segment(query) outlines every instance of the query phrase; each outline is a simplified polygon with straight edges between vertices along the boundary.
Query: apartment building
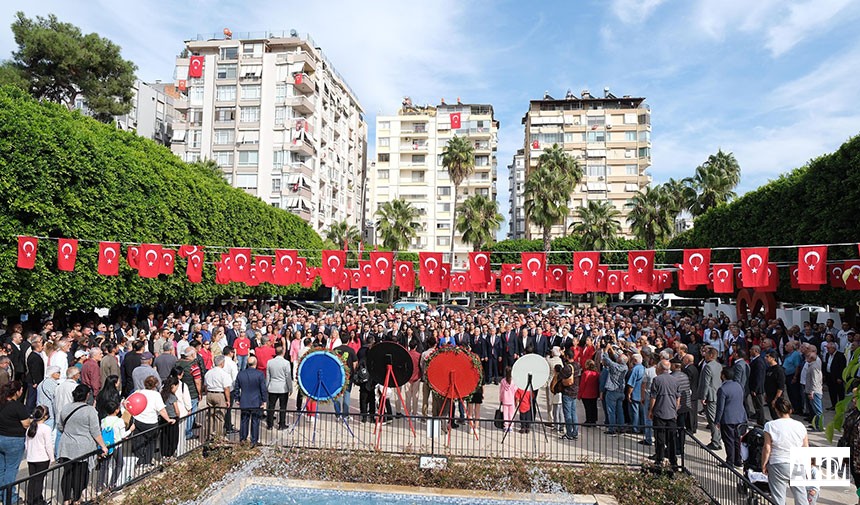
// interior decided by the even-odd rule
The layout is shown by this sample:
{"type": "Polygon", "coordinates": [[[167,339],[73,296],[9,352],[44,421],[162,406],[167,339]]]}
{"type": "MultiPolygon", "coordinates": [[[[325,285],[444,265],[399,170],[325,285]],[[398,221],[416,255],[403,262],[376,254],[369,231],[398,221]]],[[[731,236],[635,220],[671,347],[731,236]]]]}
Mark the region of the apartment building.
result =
{"type": "MultiPolygon", "coordinates": [[[[488,104],[466,104],[462,103],[416,106],[406,97],[396,115],[378,116],[376,122],[376,160],[368,178],[368,199],[366,220],[371,223],[375,221],[375,211],[381,203],[401,198],[411,203],[419,210],[422,228],[411,246],[411,250],[450,252],[452,218],[455,205],[453,198],[453,185],[442,162],[442,154],[449,140],[455,135],[468,137],[474,145],[475,172],[460,185],[458,203],[475,194],[482,194],[495,200],[497,195],[496,179],[497,167],[496,155],[499,123],[494,117],[493,107],[488,104]],[[451,114],[459,114],[460,128],[452,127],[451,114]]],[[[455,268],[460,268],[467,262],[469,247],[455,233],[455,268]]]]}
{"type": "Polygon", "coordinates": [[[508,178],[509,186],[509,201],[510,215],[508,219],[509,226],[508,239],[516,239],[525,238],[526,233],[525,226],[524,203],[525,163],[525,149],[519,149],[514,156],[512,162],[508,167],[509,174],[508,178]]]}
{"type": "MultiPolygon", "coordinates": [[[[115,117],[116,127],[122,130],[136,132],[139,136],[151,139],[165,146],[169,146],[171,142],[174,113],[173,98],[160,80],[149,84],[136,78],[132,88],[132,108],[127,114],[115,117]]],[[[79,94],[75,100],[75,108],[85,115],[92,115],[84,96],[79,94]]],[[[172,82],[169,87],[173,87],[172,82]]]]}
{"type": "Polygon", "coordinates": [[[182,96],[174,101],[178,117],[174,123],[173,151],[188,162],[210,158],[220,166],[227,181],[270,204],[294,212],[322,234],[333,222],[344,221],[357,226],[366,164],[367,128],[362,108],[355,94],[310,37],[295,32],[233,34],[226,30],[224,34],[200,36],[186,42],[186,51],[176,59],[176,82],[182,96]],[[194,77],[199,61],[203,57],[202,76],[194,77]],[[195,68],[188,74],[193,59],[195,68]]]}
{"type": "MultiPolygon", "coordinates": [[[[553,236],[560,236],[576,221],[575,210],[590,200],[609,200],[621,214],[622,236],[632,237],[627,219],[631,205],[629,201],[637,191],[649,185],[652,179],[647,170],[651,164],[651,111],[644,98],[625,95],[617,98],[606,87],[602,96],[594,96],[586,89],[578,97],[569,91],[564,99],[555,99],[547,94],[541,99],[530,101],[529,109],[522,121],[525,128],[524,149],[526,176],[537,167],[539,157],[545,148],[557,143],[578,161],[584,173],[583,179],[571,196],[571,212],[566,221],[553,228],[553,236]]],[[[536,226],[529,224],[526,228],[526,237],[539,237],[541,232],[536,226]]],[[[518,205],[516,210],[512,205],[511,216],[522,207],[518,205]]]]}

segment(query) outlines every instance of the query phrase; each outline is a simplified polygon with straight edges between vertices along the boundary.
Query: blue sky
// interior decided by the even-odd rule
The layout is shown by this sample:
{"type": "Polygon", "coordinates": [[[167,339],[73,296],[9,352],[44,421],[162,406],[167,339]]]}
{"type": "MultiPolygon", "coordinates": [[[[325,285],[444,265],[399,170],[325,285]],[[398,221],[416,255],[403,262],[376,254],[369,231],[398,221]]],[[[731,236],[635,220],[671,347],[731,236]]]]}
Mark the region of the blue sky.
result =
{"type": "MultiPolygon", "coordinates": [[[[734,152],[743,170],[739,192],[746,192],[817,156],[833,150],[860,130],[860,30],[860,3],[855,0],[632,0],[527,2],[438,0],[429,2],[367,1],[283,1],[274,2],[194,0],[186,1],[10,1],[0,7],[0,24],[8,25],[18,9],[30,16],[54,13],[64,20],[112,39],[139,68],[138,74],[143,80],[172,79],[174,59],[186,39],[198,33],[214,33],[228,26],[235,32],[292,29],[310,33],[358,95],[365,109],[372,132],[376,113],[392,113],[406,94],[417,104],[438,103],[439,97],[493,105],[501,126],[499,138],[499,199],[503,214],[507,216],[507,165],[524,140],[521,120],[530,99],[540,98],[546,90],[558,98],[568,89],[601,93],[605,86],[617,95],[645,96],[652,109],[653,166],[650,170],[656,182],[690,175],[696,166],[719,148],[734,152]]],[[[4,58],[16,47],[9,29],[0,29],[0,53],[4,58]]]]}

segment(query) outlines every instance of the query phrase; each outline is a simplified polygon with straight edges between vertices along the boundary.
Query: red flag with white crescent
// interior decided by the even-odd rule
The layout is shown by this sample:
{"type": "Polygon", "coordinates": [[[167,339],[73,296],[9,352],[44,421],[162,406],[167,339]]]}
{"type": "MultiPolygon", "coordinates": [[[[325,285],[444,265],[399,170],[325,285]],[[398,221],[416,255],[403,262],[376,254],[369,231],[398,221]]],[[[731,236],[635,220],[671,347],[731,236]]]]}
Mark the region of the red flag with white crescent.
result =
{"type": "Polygon", "coordinates": [[[17,267],[24,269],[33,269],[35,264],[38,244],[38,238],[32,237],[18,236],[18,252],[17,267]]]}
{"type": "Polygon", "coordinates": [[[174,273],[176,251],[171,249],[162,249],[161,253],[162,263],[160,271],[160,274],[171,275],[174,273]]]}
{"type": "Polygon", "coordinates": [[[198,78],[202,77],[203,73],[204,60],[204,56],[191,56],[189,64],[188,75],[189,78],[198,78]]]}
{"type": "Polygon", "coordinates": [[[440,268],[441,268],[440,286],[443,290],[449,285],[450,281],[451,263],[442,263],[440,268]]]}
{"type": "Polygon", "coordinates": [[[629,283],[636,289],[646,290],[652,288],[652,284],[654,268],[654,257],[655,253],[652,249],[642,251],[628,251],[628,265],[629,283]]]}
{"type": "Polygon", "coordinates": [[[343,282],[343,273],[346,261],[346,252],[342,250],[324,250],[322,254],[322,265],[320,268],[320,276],[323,283],[326,287],[335,287],[343,282]]]}
{"type": "Polygon", "coordinates": [[[230,248],[229,252],[231,260],[230,264],[231,276],[231,281],[236,282],[247,283],[250,277],[251,255],[251,248],[230,248]]]}
{"type": "Polygon", "coordinates": [[[139,265],[138,269],[140,277],[145,278],[154,278],[158,276],[161,271],[164,262],[161,254],[162,250],[162,246],[158,244],[141,244],[139,256],[139,265]]]}
{"type": "Polygon", "coordinates": [[[624,275],[624,272],[619,270],[608,270],[606,277],[606,294],[619,294],[622,290],[622,275],[624,275]]]}
{"type": "Polygon", "coordinates": [[[768,283],[767,271],[768,257],[768,247],[757,247],[755,248],[741,248],[741,266],[743,287],[748,288],[762,288],[767,287],[768,283]]]}
{"type": "Polygon", "coordinates": [[[566,290],[567,276],[568,269],[566,265],[548,265],[546,272],[545,284],[550,290],[562,292],[566,290]]]}
{"type": "Polygon", "coordinates": [[[469,252],[469,280],[470,284],[478,286],[485,286],[489,281],[491,276],[490,253],[488,252],[469,252]]]}
{"type": "Polygon", "coordinates": [[[609,269],[607,265],[598,265],[596,273],[597,275],[597,282],[595,291],[600,292],[606,292],[607,286],[607,277],[609,269]]]}
{"type": "Polygon", "coordinates": [[[450,116],[450,125],[452,130],[461,129],[461,115],[460,111],[455,113],[450,113],[449,118],[450,116]]]}
{"type": "Polygon", "coordinates": [[[280,249],[275,251],[275,261],[272,268],[273,272],[273,283],[282,286],[286,286],[297,282],[296,272],[297,270],[297,250],[284,250],[280,249]]]}
{"type": "Polygon", "coordinates": [[[262,283],[273,283],[273,270],[272,268],[273,260],[272,256],[267,256],[255,256],[256,274],[257,279],[262,283]]]}
{"type": "Polygon", "coordinates": [[[776,292],[778,288],[779,278],[779,274],[778,267],[776,263],[768,263],[766,268],[766,272],[768,283],[765,287],[759,288],[758,291],[765,292],[776,292]]]}
{"type": "Polygon", "coordinates": [[[854,260],[844,262],[842,278],[845,284],[845,289],[853,291],[856,290],[860,290],[860,261],[854,260]]]}
{"type": "Polygon", "coordinates": [[[190,252],[186,251],[186,259],[187,263],[186,268],[186,274],[189,282],[194,283],[198,283],[202,282],[202,276],[204,260],[204,253],[202,247],[196,247],[195,245],[194,251],[190,252]]]}
{"type": "Polygon", "coordinates": [[[371,291],[383,291],[389,289],[391,285],[393,262],[393,252],[370,252],[370,260],[372,267],[370,270],[370,278],[369,287],[371,291]]]}
{"type": "Polygon", "coordinates": [[[303,257],[296,257],[296,261],[294,269],[295,271],[295,282],[302,284],[306,282],[308,275],[314,272],[312,267],[307,267],[307,259],[303,257]]]}
{"type": "Polygon", "coordinates": [[[127,249],[127,262],[129,266],[134,269],[138,269],[139,267],[140,246],[131,245],[127,249]]]}
{"type": "Polygon", "coordinates": [[[413,265],[411,261],[397,261],[395,266],[397,278],[397,285],[400,291],[411,292],[415,290],[415,277],[413,265]]]}
{"type": "Polygon", "coordinates": [[[419,280],[423,288],[428,292],[440,292],[444,291],[441,280],[442,278],[442,253],[426,252],[419,252],[419,280]]]}
{"type": "MultiPolygon", "coordinates": [[[[675,264],[678,269],[678,291],[690,291],[695,290],[695,286],[691,286],[686,284],[685,275],[685,264],[675,264]]],[[[709,276],[705,275],[705,284],[707,284],[709,276]]]]}
{"type": "Polygon", "coordinates": [[[119,257],[120,249],[120,244],[116,242],[100,242],[98,264],[98,274],[106,276],[115,276],[119,275],[119,265],[120,261],[119,257]]]}
{"type": "Polygon", "coordinates": [[[708,283],[708,274],[710,271],[710,265],[711,249],[688,249],[684,251],[684,260],[682,272],[684,277],[683,281],[685,285],[690,286],[704,285],[708,283]]]}
{"type": "Polygon", "coordinates": [[[829,285],[836,288],[845,288],[845,282],[843,279],[844,267],[844,263],[836,263],[828,266],[829,285]]]}
{"type": "Polygon", "coordinates": [[[359,267],[355,269],[347,269],[349,277],[350,283],[349,289],[360,289],[365,287],[364,275],[359,267]]]}
{"type": "Polygon", "coordinates": [[[799,270],[805,265],[791,265],[790,268],[790,287],[793,289],[798,289],[801,291],[818,291],[821,285],[813,284],[799,284],[798,280],[799,270]]]}
{"type": "Polygon", "coordinates": [[[715,293],[734,293],[734,264],[713,264],[712,266],[714,287],[713,289],[715,293]]]}
{"type": "Polygon", "coordinates": [[[819,284],[827,284],[828,280],[827,264],[827,246],[816,246],[812,247],[800,247],[798,250],[798,285],[819,284]]]}
{"type": "Polygon", "coordinates": [[[588,291],[595,291],[597,288],[597,270],[599,266],[600,256],[600,252],[573,252],[573,266],[572,270],[576,278],[574,284],[578,286],[582,285],[588,291]]]}
{"type": "Polygon", "coordinates": [[[75,266],[78,247],[78,241],[75,239],[60,238],[58,242],[58,269],[62,271],[73,271],[75,266]]]}
{"type": "Polygon", "coordinates": [[[524,252],[520,254],[523,267],[523,276],[522,287],[527,290],[536,292],[543,289],[545,284],[546,258],[546,253],[542,252],[524,252]]]}
{"type": "Polygon", "coordinates": [[[221,285],[228,284],[230,279],[229,274],[227,271],[227,267],[225,264],[225,258],[229,258],[229,254],[221,254],[221,260],[215,263],[216,270],[215,283],[221,285]]]}

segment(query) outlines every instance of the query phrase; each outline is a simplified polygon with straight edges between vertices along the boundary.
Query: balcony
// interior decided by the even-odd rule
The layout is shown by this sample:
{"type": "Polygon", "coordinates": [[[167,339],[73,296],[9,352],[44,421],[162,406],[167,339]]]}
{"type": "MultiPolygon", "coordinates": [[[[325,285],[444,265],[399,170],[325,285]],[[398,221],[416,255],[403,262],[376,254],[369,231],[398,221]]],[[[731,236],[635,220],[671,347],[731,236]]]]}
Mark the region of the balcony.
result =
{"type": "Polygon", "coordinates": [[[422,124],[404,125],[401,129],[401,136],[421,137],[422,138],[426,137],[428,133],[426,126],[426,124],[420,123],[422,124]]]}
{"type": "Polygon", "coordinates": [[[429,148],[428,143],[424,142],[414,142],[410,143],[400,143],[400,151],[404,153],[410,151],[415,154],[426,154],[429,148]]]}
{"type": "Polygon", "coordinates": [[[302,72],[315,72],[317,63],[315,59],[310,54],[305,52],[299,53],[288,53],[287,58],[287,63],[302,63],[302,72]]]}
{"type": "Polygon", "coordinates": [[[298,73],[293,76],[293,80],[294,88],[298,91],[302,93],[314,93],[316,86],[316,79],[312,76],[306,73],[298,73]]]}
{"type": "Polygon", "coordinates": [[[313,169],[309,165],[304,162],[294,162],[289,165],[290,173],[303,175],[311,180],[315,175],[313,169]]]}
{"type": "Polygon", "coordinates": [[[189,107],[189,101],[187,96],[182,95],[180,98],[174,98],[173,103],[174,109],[179,110],[187,110],[189,107]]]}
{"type": "Polygon", "coordinates": [[[286,150],[293,152],[299,153],[305,156],[312,156],[315,154],[315,150],[313,146],[308,142],[300,139],[296,139],[285,145],[286,150]]]}
{"type": "Polygon", "coordinates": [[[476,153],[481,154],[489,154],[492,149],[490,142],[486,141],[476,141],[474,144],[474,149],[476,153]]]}
{"type": "Polygon", "coordinates": [[[315,106],[315,102],[308,98],[303,96],[296,97],[286,97],[285,104],[293,108],[293,110],[301,114],[306,115],[314,114],[315,106]]]}

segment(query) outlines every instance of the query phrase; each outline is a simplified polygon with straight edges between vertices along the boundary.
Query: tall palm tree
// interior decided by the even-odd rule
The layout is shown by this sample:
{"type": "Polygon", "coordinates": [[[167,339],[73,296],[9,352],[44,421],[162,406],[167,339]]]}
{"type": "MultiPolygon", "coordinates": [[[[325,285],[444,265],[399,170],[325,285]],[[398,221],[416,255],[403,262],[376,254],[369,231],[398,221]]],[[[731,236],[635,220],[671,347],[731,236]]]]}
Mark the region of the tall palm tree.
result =
{"type": "Polygon", "coordinates": [[[585,250],[600,250],[612,248],[621,230],[621,225],[618,218],[621,214],[610,201],[606,200],[599,201],[590,199],[586,207],[579,207],[576,211],[577,222],[571,226],[572,231],[580,235],[582,245],[585,250]]]}
{"type": "Polygon", "coordinates": [[[472,245],[474,251],[481,251],[484,246],[493,242],[496,231],[500,228],[504,218],[498,211],[498,202],[481,195],[475,195],[466,199],[457,209],[456,230],[462,234],[463,241],[472,245]]]}
{"type": "Polygon", "coordinates": [[[550,167],[552,170],[561,172],[565,177],[565,181],[568,187],[562,188],[564,190],[569,189],[568,195],[574,191],[576,185],[582,180],[583,174],[582,170],[577,161],[570,155],[564,151],[563,147],[553,143],[551,147],[545,148],[538,160],[538,165],[550,167]]]}
{"type": "Polygon", "coordinates": [[[541,227],[543,231],[543,243],[545,252],[549,252],[551,239],[551,228],[560,222],[568,215],[570,196],[576,186],[582,179],[583,173],[576,160],[564,151],[557,143],[551,147],[545,148],[539,159],[537,168],[527,175],[524,189],[525,203],[525,211],[527,220],[541,227]]]}
{"type": "MultiPolygon", "coordinates": [[[[399,198],[391,201],[381,203],[374,214],[377,218],[376,227],[382,239],[382,246],[394,252],[394,259],[397,259],[399,251],[408,249],[412,239],[418,235],[421,225],[418,221],[420,215],[419,210],[410,203],[399,198]]],[[[389,289],[389,301],[393,301],[394,291],[394,282],[389,289]]],[[[395,268],[392,268],[393,277],[395,268]]]]}
{"type": "Polygon", "coordinates": [[[341,221],[332,223],[326,232],[325,239],[330,241],[339,247],[343,246],[344,243],[347,243],[350,249],[356,249],[361,238],[361,234],[357,227],[349,224],[345,221],[341,221]]]}
{"type": "Polygon", "coordinates": [[[673,220],[671,216],[673,205],[661,187],[651,188],[647,187],[642,191],[637,192],[630,201],[633,206],[629,213],[627,220],[634,235],[645,242],[648,249],[653,249],[657,242],[670,236],[673,230],[673,220]]]}
{"type": "Polygon", "coordinates": [[[689,210],[696,198],[696,192],[693,186],[691,177],[677,180],[673,178],[669,178],[661,187],[672,205],[672,215],[673,219],[684,210],[689,210]]]}
{"type": "Polygon", "coordinates": [[[454,262],[454,252],[455,246],[454,242],[456,225],[456,205],[459,188],[463,181],[473,173],[475,165],[474,147],[468,138],[456,136],[450,139],[442,154],[442,165],[447,169],[449,177],[454,186],[452,194],[451,216],[450,259],[452,266],[454,262]]]}
{"type": "Polygon", "coordinates": [[[695,193],[695,197],[691,199],[690,209],[692,216],[698,216],[717,206],[728,202],[736,197],[735,189],[740,179],[740,167],[733,154],[718,150],[717,154],[710,155],[706,161],[696,169],[694,176],[690,179],[690,183],[695,193]]]}

